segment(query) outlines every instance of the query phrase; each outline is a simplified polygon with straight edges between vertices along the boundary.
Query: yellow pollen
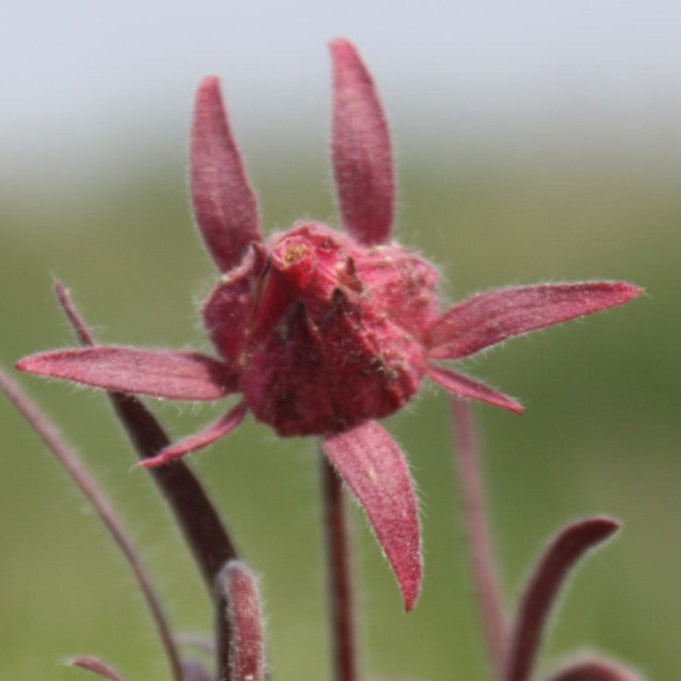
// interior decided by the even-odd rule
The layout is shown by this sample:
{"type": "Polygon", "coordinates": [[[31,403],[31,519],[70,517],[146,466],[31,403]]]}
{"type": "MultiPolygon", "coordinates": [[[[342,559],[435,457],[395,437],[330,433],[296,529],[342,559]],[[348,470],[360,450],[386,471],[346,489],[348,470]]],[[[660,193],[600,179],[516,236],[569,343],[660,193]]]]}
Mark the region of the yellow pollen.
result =
{"type": "Polygon", "coordinates": [[[291,265],[296,263],[303,259],[308,254],[309,250],[308,246],[304,244],[298,244],[287,247],[287,248],[283,255],[283,260],[286,265],[291,265]]]}

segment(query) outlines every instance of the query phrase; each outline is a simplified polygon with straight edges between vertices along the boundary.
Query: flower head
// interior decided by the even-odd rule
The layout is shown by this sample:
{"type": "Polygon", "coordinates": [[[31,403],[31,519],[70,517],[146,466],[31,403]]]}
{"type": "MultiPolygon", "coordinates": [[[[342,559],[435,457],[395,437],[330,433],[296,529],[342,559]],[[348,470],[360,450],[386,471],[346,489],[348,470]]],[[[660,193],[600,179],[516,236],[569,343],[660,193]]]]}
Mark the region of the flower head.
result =
{"type": "Polygon", "coordinates": [[[425,376],[457,394],[517,412],[523,409],[516,400],[434,362],[468,356],[508,338],[627,302],[642,293],[638,287],[617,281],[533,286],[482,293],[441,313],[436,295],[437,271],[418,255],[391,242],[395,196],[391,148],[387,124],[371,77],[351,43],[340,39],[330,43],[334,71],[332,158],[344,234],[318,222],[304,221],[266,241],[262,238],[256,201],[228,123],[217,79],[206,78],[199,87],[192,133],[191,191],[199,231],[222,276],[203,307],[203,320],[221,360],[195,353],[165,351],[159,352],[107,346],[63,350],[31,356],[18,363],[18,369],[109,389],[173,399],[210,400],[241,392],[243,401],[206,430],[169,447],[142,465],[159,465],[207,445],[230,432],[248,411],[283,435],[322,435],[325,452],[362,503],[401,584],[407,609],[413,606],[420,586],[421,566],[417,505],[403,453],[376,420],[397,411],[417,393],[425,376]]]}

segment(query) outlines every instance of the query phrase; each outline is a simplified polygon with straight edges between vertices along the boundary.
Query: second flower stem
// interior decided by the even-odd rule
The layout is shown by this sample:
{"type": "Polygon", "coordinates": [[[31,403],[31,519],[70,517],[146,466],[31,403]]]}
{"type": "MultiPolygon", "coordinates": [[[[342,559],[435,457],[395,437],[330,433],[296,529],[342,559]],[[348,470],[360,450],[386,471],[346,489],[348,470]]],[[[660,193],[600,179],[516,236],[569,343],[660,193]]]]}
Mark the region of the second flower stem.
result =
{"type": "Polygon", "coordinates": [[[504,668],[508,634],[504,610],[498,580],[486,509],[481,472],[480,458],[472,411],[467,401],[453,396],[451,401],[457,452],[456,460],[463,493],[464,513],[474,580],[487,644],[496,679],[502,679],[504,668]]]}
{"type": "Polygon", "coordinates": [[[334,681],[357,681],[357,666],[354,605],[352,583],[347,511],[341,480],[337,473],[324,454],[320,451],[320,469],[321,485],[324,509],[324,526],[326,546],[330,605],[333,664],[334,681]]]}

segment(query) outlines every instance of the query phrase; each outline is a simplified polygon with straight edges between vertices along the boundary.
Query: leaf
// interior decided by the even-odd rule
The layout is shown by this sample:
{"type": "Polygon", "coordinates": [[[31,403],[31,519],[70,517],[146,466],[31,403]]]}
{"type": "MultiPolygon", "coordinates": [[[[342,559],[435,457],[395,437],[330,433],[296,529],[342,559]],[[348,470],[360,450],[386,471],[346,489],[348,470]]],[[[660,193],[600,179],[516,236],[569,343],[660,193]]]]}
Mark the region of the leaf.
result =
{"type": "Polygon", "coordinates": [[[505,681],[526,681],[529,677],[532,665],[536,656],[550,610],[568,574],[586,552],[601,543],[619,529],[620,525],[617,521],[606,517],[593,517],[573,523],[561,530],[548,547],[539,562],[527,585],[513,631],[506,669],[505,681]]]}

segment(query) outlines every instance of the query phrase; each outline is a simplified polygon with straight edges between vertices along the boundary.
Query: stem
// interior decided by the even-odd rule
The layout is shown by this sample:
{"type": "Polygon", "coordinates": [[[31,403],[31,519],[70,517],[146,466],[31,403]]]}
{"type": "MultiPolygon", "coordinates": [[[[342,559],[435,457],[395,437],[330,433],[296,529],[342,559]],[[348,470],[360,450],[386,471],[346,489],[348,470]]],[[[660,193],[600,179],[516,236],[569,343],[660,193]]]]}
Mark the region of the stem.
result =
{"type": "Polygon", "coordinates": [[[50,422],[18,387],[15,383],[0,370],[0,386],[10,400],[57,458],[59,462],[86,497],[120,548],[132,570],[136,580],[143,594],[155,623],[175,681],[183,681],[182,664],[168,622],[150,578],[123,524],[117,516],[108,500],[96,481],[86,470],[72,449],[64,442],[50,422]]]}
{"type": "Polygon", "coordinates": [[[456,460],[463,493],[464,511],[469,548],[474,580],[488,650],[496,679],[502,679],[505,653],[508,635],[507,626],[498,580],[485,504],[480,468],[480,457],[472,411],[467,401],[457,397],[452,397],[452,411],[458,455],[456,460]]]}
{"type": "Polygon", "coordinates": [[[357,671],[354,610],[347,511],[342,486],[342,481],[324,454],[320,452],[320,469],[324,511],[324,521],[327,557],[329,591],[331,603],[331,617],[334,677],[336,681],[357,681],[357,671]]]}

